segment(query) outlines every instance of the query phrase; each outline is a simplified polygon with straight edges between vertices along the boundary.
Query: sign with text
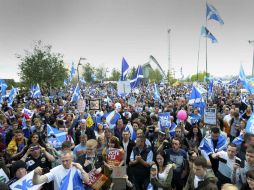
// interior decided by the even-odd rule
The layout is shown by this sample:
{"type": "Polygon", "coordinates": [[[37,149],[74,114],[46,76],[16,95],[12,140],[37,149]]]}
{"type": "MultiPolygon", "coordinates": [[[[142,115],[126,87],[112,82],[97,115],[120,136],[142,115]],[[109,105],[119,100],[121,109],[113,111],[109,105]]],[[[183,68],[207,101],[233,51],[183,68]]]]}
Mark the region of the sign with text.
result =
{"type": "Polygon", "coordinates": [[[165,128],[170,128],[171,124],[170,117],[170,112],[162,112],[164,113],[159,113],[159,124],[158,122],[159,126],[159,129],[164,132],[165,130],[165,128]]]}
{"type": "Polygon", "coordinates": [[[217,123],[217,116],[216,118],[217,113],[216,108],[206,108],[204,114],[204,123],[208,125],[216,125],[217,123]]]}
{"type": "Polygon", "coordinates": [[[119,95],[125,96],[127,94],[131,93],[131,90],[130,81],[119,81],[117,84],[117,90],[119,95]]]}
{"type": "Polygon", "coordinates": [[[107,180],[108,178],[104,175],[102,173],[96,174],[95,171],[97,170],[93,170],[88,173],[89,177],[89,180],[87,184],[88,185],[94,189],[97,190],[99,190],[102,186],[107,180]]]}
{"type": "Polygon", "coordinates": [[[10,186],[11,190],[36,190],[40,189],[40,187],[44,184],[37,185],[33,185],[32,180],[34,172],[35,171],[32,171],[26,175],[11,185],[10,186]]]}
{"type": "Polygon", "coordinates": [[[107,151],[107,163],[110,165],[114,166],[118,166],[122,160],[122,155],[120,149],[113,148],[109,148],[107,151]]]}

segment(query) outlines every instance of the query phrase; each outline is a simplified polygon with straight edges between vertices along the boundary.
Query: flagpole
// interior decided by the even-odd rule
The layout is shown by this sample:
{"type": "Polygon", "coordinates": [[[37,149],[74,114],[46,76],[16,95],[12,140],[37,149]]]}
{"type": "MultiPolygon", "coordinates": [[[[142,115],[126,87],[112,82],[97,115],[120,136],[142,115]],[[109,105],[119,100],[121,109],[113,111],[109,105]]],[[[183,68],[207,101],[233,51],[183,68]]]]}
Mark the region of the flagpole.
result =
{"type": "MultiPolygon", "coordinates": [[[[208,68],[207,53],[207,33],[206,36],[206,76],[205,74],[206,78],[207,92],[207,103],[208,101],[208,79],[207,81],[208,75],[208,68]]],[[[205,26],[207,29],[207,16],[205,13],[206,17],[205,26]]],[[[205,7],[207,4],[207,0],[206,2],[205,0],[206,4],[205,7]]]]}
{"type": "Polygon", "coordinates": [[[197,76],[196,77],[198,82],[198,77],[199,63],[199,59],[200,49],[200,45],[201,35],[200,33],[199,42],[198,52],[197,65],[197,76]]]}

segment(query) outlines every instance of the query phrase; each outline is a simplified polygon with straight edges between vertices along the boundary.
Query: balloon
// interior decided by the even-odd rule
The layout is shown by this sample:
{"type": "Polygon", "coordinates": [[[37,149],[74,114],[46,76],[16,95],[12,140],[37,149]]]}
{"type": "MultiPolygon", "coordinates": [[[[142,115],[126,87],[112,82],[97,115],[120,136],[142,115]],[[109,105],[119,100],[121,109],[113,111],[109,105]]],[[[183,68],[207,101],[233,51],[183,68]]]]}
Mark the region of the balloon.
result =
{"type": "Polygon", "coordinates": [[[187,118],[187,114],[185,110],[180,110],[177,114],[177,118],[182,121],[186,120],[187,118]]]}

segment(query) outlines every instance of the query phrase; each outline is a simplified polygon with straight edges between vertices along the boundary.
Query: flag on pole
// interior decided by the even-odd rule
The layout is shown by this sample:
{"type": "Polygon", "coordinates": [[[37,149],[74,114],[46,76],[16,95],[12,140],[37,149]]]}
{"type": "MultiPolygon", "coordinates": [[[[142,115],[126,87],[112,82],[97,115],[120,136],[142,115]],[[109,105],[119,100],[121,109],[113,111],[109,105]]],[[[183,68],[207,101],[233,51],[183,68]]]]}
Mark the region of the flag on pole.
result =
{"type": "Polygon", "coordinates": [[[195,107],[198,107],[200,110],[200,114],[202,115],[204,114],[204,110],[206,105],[204,100],[201,94],[193,84],[191,95],[189,100],[189,104],[195,107]]]}
{"type": "Polygon", "coordinates": [[[142,70],[142,67],[139,65],[131,81],[130,80],[131,89],[137,88],[140,84],[141,83],[141,79],[144,78],[142,70]]]}
{"type": "Polygon", "coordinates": [[[69,81],[71,82],[74,75],[75,75],[75,71],[74,64],[73,62],[72,65],[70,73],[69,81]]]}
{"type": "Polygon", "coordinates": [[[13,102],[16,97],[17,93],[17,89],[12,86],[12,88],[8,98],[8,106],[11,106],[13,102]]]}
{"type": "Polygon", "coordinates": [[[218,42],[216,38],[214,36],[206,27],[202,26],[201,29],[201,36],[206,37],[210,39],[212,43],[217,43],[218,42]]]}
{"type": "Polygon", "coordinates": [[[219,13],[215,7],[210,4],[207,3],[206,6],[206,16],[207,20],[214,20],[218,22],[222,25],[224,24],[224,22],[220,16],[219,13]]]}
{"type": "Polygon", "coordinates": [[[158,84],[154,83],[154,100],[156,100],[160,101],[160,94],[158,90],[157,85],[158,84]]]}
{"type": "Polygon", "coordinates": [[[121,77],[121,81],[127,80],[126,79],[126,78],[129,68],[129,66],[124,57],[122,60],[122,68],[121,72],[122,70],[121,77]]]}
{"type": "Polygon", "coordinates": [[[6,94],[6,90],[8,86],[7,85],[4,80],[0,79],[0,91],[2,96],[5,96],[6,94]]]}
{"type": "Polygon", "coordinates": [[[77,84],[72,96],[71,101],[72,102],[77,102],[79,100],[80,96],[80,89],[78,84],[77,84]]]}
{"type": "Polygon", "coordinates": [[[33,94],[33,98],[41,98],[42,96],[39,84],[37,84],[34,90],[33,94]]]}

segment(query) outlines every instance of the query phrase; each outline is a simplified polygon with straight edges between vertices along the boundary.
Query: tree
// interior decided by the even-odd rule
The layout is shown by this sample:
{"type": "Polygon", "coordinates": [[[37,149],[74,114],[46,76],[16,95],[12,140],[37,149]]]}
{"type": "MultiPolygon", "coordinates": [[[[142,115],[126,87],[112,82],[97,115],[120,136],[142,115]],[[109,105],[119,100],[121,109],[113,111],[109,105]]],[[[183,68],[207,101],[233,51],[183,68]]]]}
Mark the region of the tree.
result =
{"type": "MultiPolygon", "coordinates": [[[[191,75],[191,81],[198,81],[203,82],[206,76],[206,72],[204,71],[200,73],[199,72],[197,76],[197,74],[191,75]]],[[[207,77],[211,76],[209,75],[211,74],[207,73],[207,77]]]]}
{"type": "Polygon", "coordinates": [[[127,78],[130,79],[132,79],[135,74],[137,68],[134,66],[131,68],[130,67],[129,73],[127,78]]]}
{"type": "Polygon", "coordinates": [[[121,73],[117,70],[114,68],[112,71],[111,75],[110,80],[114,81],[118,81],[120,79],[121,73]]]}
{"type": "Polygon", "coordinates": [[[163,78],[162,74],[160,73],[159,69],[155,68],[157,69],[151,71],[149,74],[149,79],[153,82],[160,82],[163,78]]]}
{"type": "Polygon", "coordinates": [[[84,71],[82,75],[84,78],[86,82],[92,82],[93,81],[92,76],[92,75],[94,72],[95,68],[91,66],[91,64],[90,63],[86,63],[83,67],[83,71],[84,71]]]}
{"type": "Polygon", "coordinates": [[[21,81],[26,85],[24,86],[30,87],[31,84],[38,84],[43,87],[58,87],[63,85],[63,82],[66,77],[67,79],[67,70],[64,66],[63,57],[60,53],[52,53],[52,46],[48,45],[43,45],[41,41],[39,41],[35,43],[35,45],[32,51],[25,50],[25,55],[23,56],[18,56],[16,57],[22,61],[19,65],[19,70],[20,70],[19,74],[21,81]]]}
{"type": "Polygon", "coordinates": [[[105,80],[106,72],[106,71],[103,67],[100,67],[95,69],[96,70],[96,74],[97,80],[102,81],[100,80],[105,80]]]}

